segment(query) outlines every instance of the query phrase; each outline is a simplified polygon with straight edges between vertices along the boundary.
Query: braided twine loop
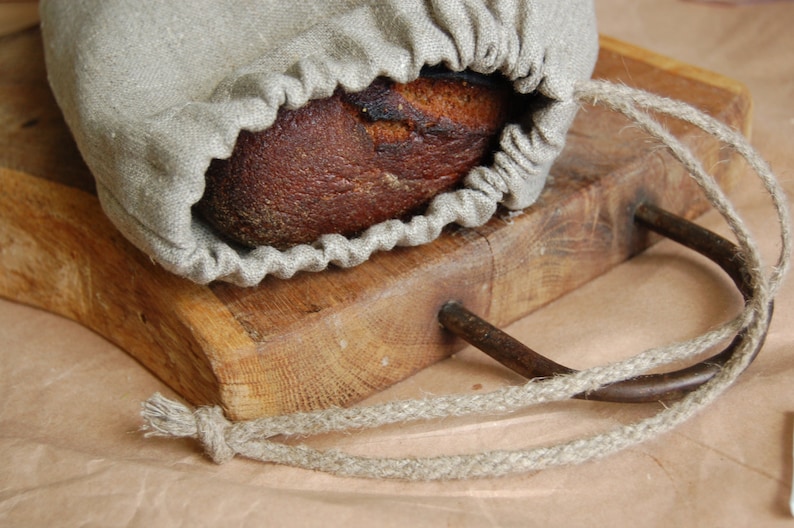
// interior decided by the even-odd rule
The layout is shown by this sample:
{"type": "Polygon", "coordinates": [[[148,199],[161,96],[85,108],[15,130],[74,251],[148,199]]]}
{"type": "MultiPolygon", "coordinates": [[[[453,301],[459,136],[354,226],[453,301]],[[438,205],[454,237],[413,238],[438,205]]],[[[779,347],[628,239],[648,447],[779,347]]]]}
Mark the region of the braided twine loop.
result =
{"type": "Polygon", "coordinates": [[[713,118],[684,103],[609,82],[592,80],[579,83],[575,95],[577,102],[601,105],[619,112],[664,145],[686,169],[730,227],[749,271],[751,291],[743,310],[734,319],[688,341],[647,350],[626,360],[548,379],[532,380],[521,386],[506,387],[487,394],[446,396],[393,402],[352,409],[337,408],[238,422],[227,421],[219,407],[203,407],[194,411],[157,393],[144,403],[142,412],[148,436],[195,437],[214,461],[221,464],[236,456],[348,476],[416,480],[433,480],[499,476],[585,462],[599,458],[656,437],[671,430],[711,403],[735,381],[752,359],[754,350],[761,345],[769,323],[771,304],[789,267],[791,240],[787,199],[769,167],[742,135],[713,118]],[[651,417],[620,426],[606,432],[540,448],[492,451],[421,458],[371,458],[351,455],[334,450],[322,451],[302,445],[286,445],[270,439],[277,435],[311,435],[376,427],[388,424],[455,416],[503,414],[548,402],[560,401],[608,384],[645,373],[651,369],[693,357],[742,330],[748,337],[716,377],[651,417]],[[771,198],[780,226],[780,255],[769,273],[765,273],[758,249],[748,229],[718,185],[687,148],[660,124],[649,112],[672,117],[697,126],[740,154],[757,174],[771,198]]]}

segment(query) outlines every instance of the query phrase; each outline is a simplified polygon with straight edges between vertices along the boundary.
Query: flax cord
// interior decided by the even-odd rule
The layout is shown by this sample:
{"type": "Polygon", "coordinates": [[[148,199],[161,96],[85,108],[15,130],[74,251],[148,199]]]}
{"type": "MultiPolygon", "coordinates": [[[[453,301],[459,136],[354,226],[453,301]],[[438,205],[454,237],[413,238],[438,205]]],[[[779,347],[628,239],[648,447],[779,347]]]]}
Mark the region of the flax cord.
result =
{"type": "Polygon", "coordinates": [[[545,380],[532,380],[522,386],[506,387],[483,395],[456,395],[393,402],[362,408],[335,408],[234,423],[227,420],[219,407],[203,407],[193,411],[156,393],[142,407],[148,436],[196,437],[214,461],[221,464],[237,456],[347,476],[417,480],[431,480],[493,477],[579,463],[600,458],[666,433],[702,410],[733,384],[752,359],[753,353],[763,340],[769,323],[771,303],[789,267],[791,240],[788,200],[769,167],[742,135],[700,111],[684,103],[609,82],[591,80],[577,84],[575,99],[580,103],[600,104],[623,114],[652,137],[661,142],[688,171],[733,232],[750,273],[751,293],[742,311],[734,319],[690,340],[651,349],[623,361],[545,380]],[[418,458],[374,458],[355,456],[334,450],[320,451],[303,445],[291,446],[271,440],[275,435],[305,435],[369,428],[395,423],[471,415],[504,414],[539,404],[567,399],[574,395],[697,355],[742,330],[748,337],[715,378],[653,416],[602,433],[547,447],[418,458]],[[697,126],[740,154],[759,177],[772,200],[780,227],[780,255],[768,275],[752,235],[727,197],[697,159],[648,112],[669,116],[697,126]]]}

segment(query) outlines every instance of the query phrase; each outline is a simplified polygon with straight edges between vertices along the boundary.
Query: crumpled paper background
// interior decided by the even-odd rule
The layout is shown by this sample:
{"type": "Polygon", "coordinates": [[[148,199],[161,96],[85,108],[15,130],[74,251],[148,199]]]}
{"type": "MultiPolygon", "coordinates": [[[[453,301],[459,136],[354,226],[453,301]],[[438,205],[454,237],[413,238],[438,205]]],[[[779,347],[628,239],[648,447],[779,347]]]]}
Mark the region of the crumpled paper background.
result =
{"type": "MultiPolygon", "coordinates": [[[[174,394],[118,348],[68,320],[0,299],[0,524],[7,526],[83,525],[88,526],[454,526],[790,526],[791,437],[794,426],[794,328],[794,281],[783,287],[767,343],[756,363],[722,399],[673,433],[601,461],[504,479],[416,484],[345,479],[238,459],[219,467],[208,461],[190,441],[143,438],[139,430],[139,403],[155,391],[174,394]]],[[[647,347],[689,337],[735,313],[737,300],[719,274],[669,243],[664,243],[510,327],[509,331],[538,350],[574,367],[583,367],[630,355],[647,347]]],[[[685,2],[648,0],[596,0],[601,32],[745,82],[755,98],[753,143],[770,162],[789,193],[794,192],[794,63],[793,4],[785,2],[731,8],[685,2]]],[[[442,449],[461,451],[541,445],[595,431],[654,412],[655,407],[566,402],[521,413],[486,419],[450,419],[442,422],[309,439],[310,445],[370,455],[430,455],[442,449]]],[[[469,349],[376,396],[373,401],[451,392],[488,391],[518,379],[469,349]]],[[[759,187],[750,177],[732,196],[770,261],[776,256],[774,216],[759,187]]],[[[725,232],[716,214],[701,219],[706,227],[725,232]]]]}

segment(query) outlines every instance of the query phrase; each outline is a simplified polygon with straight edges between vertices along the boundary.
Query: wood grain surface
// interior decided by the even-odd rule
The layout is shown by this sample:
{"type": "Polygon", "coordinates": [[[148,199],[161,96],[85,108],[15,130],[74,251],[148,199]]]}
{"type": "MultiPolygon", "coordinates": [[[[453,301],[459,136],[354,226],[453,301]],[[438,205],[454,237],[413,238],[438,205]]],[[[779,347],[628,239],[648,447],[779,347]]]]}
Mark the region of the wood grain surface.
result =
{"type": "MultiPolygon", "coordinates": [[[[245,289],[222,283],[200,286],[167,273],[124,239],[104,216],[93,192],[93,183],[47,86],[39,32],[35,29],[0,37],[0,295],[69,317],[94,330],[131,354],[192,404],[218,403],[232,420],[353,403],[459,350],[463,345],[440,328],[434,315],[443,303],[454,298],[498,325],[508,324],[594,278],[646,247],[650,239],[632,225],[632,210],[644,200],[692,218],[708,207],[696,188],[671,157],[616,114],[594,107],[583,107],[568,136],[568,142],[538,203],[521,214],[499,213],[489,224],[477,229],[449,228],[435,243],[378,254],[360,267],[301,274],[289,280],[269,278],[256,287],[245,289]]],[[[690,102],[745,132],[749,124],[750,100],[746,89],[734,81],[604,38],[595,76],[629,84],[690,102]]],[[[672,121],[667,125],[698,154],[726,187],[735,185],[742,168],[713,139],[672,121]]]]}

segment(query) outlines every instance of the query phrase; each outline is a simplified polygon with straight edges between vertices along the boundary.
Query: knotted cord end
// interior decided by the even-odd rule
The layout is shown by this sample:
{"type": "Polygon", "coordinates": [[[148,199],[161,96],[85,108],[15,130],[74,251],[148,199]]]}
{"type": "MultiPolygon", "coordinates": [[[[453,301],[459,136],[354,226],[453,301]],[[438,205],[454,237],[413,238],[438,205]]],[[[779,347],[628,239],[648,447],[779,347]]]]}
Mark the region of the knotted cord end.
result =
{"type": "Polygon", "coordinates": [[[197,436],[196,422],[192,412],[184,405],[176,401],[168,399],[158,392],[153,395],[142,404],[141,416],[145,422],[141,429],[146,432],[145,436],[184,437],[193,437],[197,436]]]}
{"type": "Polygon", "coordinates": [[[231,424],[224,416],[222,410],[216,406],[199,407],[194,413],[182,403],[166,398],[161,393],[156,393],[143,403],[141,414],[144,421],[143,429],[146,437],[156,436],[182,438],[183,437],[196,438],[200,441],[206,452],[215,463],[223,463],[234,457],[235,452],[226,441],[226,433],[231,424]]]}

